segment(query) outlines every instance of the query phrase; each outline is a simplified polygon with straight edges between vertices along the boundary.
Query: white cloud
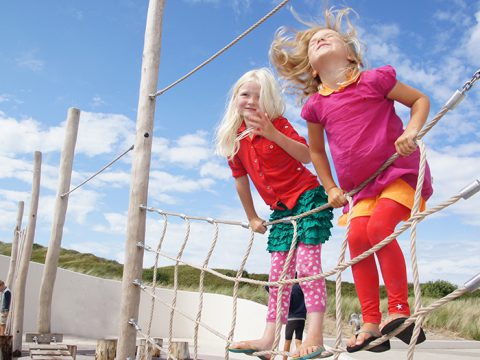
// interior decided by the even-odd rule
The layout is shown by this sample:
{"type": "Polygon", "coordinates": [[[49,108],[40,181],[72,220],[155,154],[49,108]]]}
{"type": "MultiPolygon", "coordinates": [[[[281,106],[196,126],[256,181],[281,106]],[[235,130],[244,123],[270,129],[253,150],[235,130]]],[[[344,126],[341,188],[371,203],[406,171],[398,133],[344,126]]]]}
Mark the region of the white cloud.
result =
{"type": "Polygon", "coordinates": [[[25,68],[34,72],[39,72],[43,70],[44,66],[44,61],[36,57],[36,50],[32,50],[32,51],[23,54],[19,57],[15,59],[17,66],[22,67],[20,68],[25,68]]]}
{"type": "Polygon", "coordinates": [[[92,98],[91,105],[94,108],[99,107],[106,104],[104,100],[99,96],[97,95],[92,98]]]}
{"type": "Polygon", "coordinates": [[[106,225],[100,224],[93,227],[95,231],[107,233],[112,234],[119,234],[123,235],[126,233],[127,215],[118,213],[105,213],[103,215],[107,223],[106,225]]]}
{"type": "Polygon", "coordinates": [[[231,172],[229,168],[230,167],[220,165],[216,162],[211,161],[202,165],[200,169],[200,175],[204,177],[209,176],[213,178],[224,180],[228,180],[231,176],[231,172]]]}
{"type": "Polygon", "coordinates": [[[76,153],[82,153],[92,157],[101,154],[106,154],[118,152],[122,152],[132,145],[135,132],[135,125],[133,121],[124,115],[118,114],[97,113],[85,112],[81,112],[77,143],[76,148],[76,153]]]}
{"type": "Polygon", "coordinates": [[[97,256],[101,256],[110,257],[112,250],[111,246],[107,244],[102,244],[101,242],[87,241],[83,241],[80,243],[72,243],[70,246],[71,249],[83,253],[88,254],[86,253],[94,254],[97,256]]]}
{"type": "Polygon", "coordinates": [[[467,40],[467,44],[466,46],[468,54],[471,59],[476,59],[478,58],[478,54],[480,54],[480,11],[475,14],[476,21],[478,22],[474,25],[473,30],[469,32],[470,34],[469,38],[467,40]]]}
{"type": "MultiPolygon", "coordinates": [[[[475,180],[480,178],[480,156],[466,156],[455,153],[453,149],[449,152],[439,152],[432,150],[428,150],[428,160],[432,170],[434,193],[430,202],[429,206],[448,199],[452,196],[458,194],[461,189],[470,184],[475,180]]],[[[444,214],[454,213],[460,215],[463,223],[480,226],[480,213],[477,211],[480,206],[480,193],[478,193],[467,200],[461,200],[452,206],[444,210],[444,214]]]]}

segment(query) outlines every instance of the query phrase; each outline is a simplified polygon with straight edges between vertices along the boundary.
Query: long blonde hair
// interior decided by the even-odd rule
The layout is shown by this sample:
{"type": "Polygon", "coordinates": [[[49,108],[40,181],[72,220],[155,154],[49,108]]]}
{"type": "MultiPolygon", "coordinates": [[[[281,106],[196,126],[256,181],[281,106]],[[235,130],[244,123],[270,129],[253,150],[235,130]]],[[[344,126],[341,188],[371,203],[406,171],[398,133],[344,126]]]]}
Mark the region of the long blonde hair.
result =
{"type": "Polygon", "coordinates": [[[276,33],[269,52],[271,62],[281,76],[291,83],[289,87],[293,92],[298,94],[301,103],[306,98],[317,91],[322,82],[319,76],[313,76],[313,70],[309,62],[308,55],[308,49],[311,38],[320,30],[324,29],[328,29],[336,31],[348,46],[350,63],[345,72],[346,78],[352,78],[358,76],[363,65],[360,42],[357,37],[355,28],[350,21],[348,16],[352,9],[348,8],[337,10],[331,8],[324,11],[325,24],[323,25],[304,22],[299,19],[302,23],[309,26],[309,29],[300,31],[283,27],[279,28],[276,33]],[[345,20],[345,31],[342,25],[345,20]]]}
{"type": "Polygon", "coordinates": [[[243,120],[238,111],[236,100],[240,89],[246,82],[253,82],[259,85],[260,89],[260,98],[259,100],[260,110],[266,113],[269,119],[272,120],[282,115],[285,110],[285,105],[281,93],[280,87],[273,74],[268,68],[261,68],[249,71],[239,78],[230,91],[230,95],[223,118],[216,131],[216,153],[229,159],[233,158],[240,148],[240,143],[236,139],[238,130],[241,125],[243,120]]]}

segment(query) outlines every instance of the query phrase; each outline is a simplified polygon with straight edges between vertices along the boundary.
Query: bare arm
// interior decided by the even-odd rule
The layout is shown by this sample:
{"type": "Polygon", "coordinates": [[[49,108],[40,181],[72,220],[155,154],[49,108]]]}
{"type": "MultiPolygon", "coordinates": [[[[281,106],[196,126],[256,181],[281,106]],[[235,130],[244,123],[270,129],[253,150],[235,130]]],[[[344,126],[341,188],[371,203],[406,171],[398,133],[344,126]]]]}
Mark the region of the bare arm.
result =
{"type": "Polygon", "coordinates": [[[307,164],[311,162],[310,154],[308,146],[290,138],[275,128],[273,124],[266,114],[259,111],[257,111],[257,117],[251,117],[246,120],[253,129],[253,133],[263,136],[269,140],[274,142],[295,159],[305,164],[307,164]]]}
{"type": "Polygon", "coordinates": [[[416,148],[415,138],[427,120],[430,108],[430,102],[428,97],[420,91],[401,82],[398,80],[396,84],[390,92],[387,97],[392,100],[397,101],[410,108],[410,120],[404,132],[395,142],[396,151],[403,156],[409,156],[416,148]]]}
{"type": "Polygon", "coordinates": [[[245,175],[235,179],[235,183],[238,194],[243,207],[247,216],[248,221],[253,231],[260,233],[265,233],[267,229],[263,224],[265,221],[258,216],[255,209],[251,193],[249,181],[248,177],[249,176],[245,175]]]}
{"type": "Polygon", "coordinates": [[[337,208],[343,206],[346,201],[343,190],[337,186],[333,178],[329,161],[325,149],[324,130],[322,125],[309,122],[307,122],[308,128],[310,151],[313,164],[317,174],[328,195],[328,201],[333,207],[337,208]]]}

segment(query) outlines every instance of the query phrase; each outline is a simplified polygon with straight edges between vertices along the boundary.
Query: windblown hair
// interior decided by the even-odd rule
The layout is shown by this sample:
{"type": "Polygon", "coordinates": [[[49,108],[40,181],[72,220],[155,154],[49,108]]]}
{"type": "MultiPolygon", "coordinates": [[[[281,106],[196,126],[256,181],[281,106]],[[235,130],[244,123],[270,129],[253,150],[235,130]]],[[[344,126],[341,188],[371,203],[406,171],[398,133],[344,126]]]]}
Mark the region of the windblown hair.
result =
{"type": "Polygon", "coordinates": [[[280,76],[286,79],[290,84],[289,88],[298,95],[300,102],[303,102],[307,97],[316,92],[322,83],[322,81],[318,75],[314,77],[312,68],[309,62],[308,55],[308,51],[310,40],[319,30],[328,29],[336,31],[341,37],[348,47],[350,64],[345,70],[345,74],[348,79],[357,76],[361,71],[363,64],[361,50],[361,46],[357,36],[355,28],[350,21],[349,13],[354,11],[350,8],[335,10],[331,8],[324,11],[325,25],[309,23],[299,20],[301,22],[310,27],[306,30],[300,31],[295,29],[290,30],[284,27],[279,28],[276,33],[269,52],[270,59],[280,76]],[[345,27],[341,26],[345,23],[345,27]]]}
{"type": "Polygon", "coordinates": [[[268,68],[261,68],[249,71],[239,78],[230,91],[230,95],[223,118],[216,131],[216,153],[229,159],[233,158],[240,148],[240,142],[236,140],[237,134],[243,120],[238,111],[236,103],[240,88],[247,82],[254,82],[260,86],[260,97],[259,102],[260,110],[267,114],[268,118],[272,120],[282,115],[285,110],[285,105],[281,93],[280,87],[273,74],[268,68]]]}

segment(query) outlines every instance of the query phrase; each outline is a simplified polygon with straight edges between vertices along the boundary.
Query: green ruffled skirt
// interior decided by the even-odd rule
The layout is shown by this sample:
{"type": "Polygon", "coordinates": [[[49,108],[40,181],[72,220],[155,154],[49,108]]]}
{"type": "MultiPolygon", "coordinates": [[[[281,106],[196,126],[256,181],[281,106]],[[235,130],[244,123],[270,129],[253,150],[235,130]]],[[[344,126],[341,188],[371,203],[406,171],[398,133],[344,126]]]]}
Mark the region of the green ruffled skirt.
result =
{"type": "MultiPolygon", "coordinates": [[[[320,243],[324,243],[331,237],[331,233],[333,214],[332,207],[297,220],[297,244],[300,242],[311,245],[316,245],[320,243]]],[[[300,214],[321,206],[327,203],[327,196],[322,186],[307,191],[301,195],[293,209],[279,210],[274,210],[270,217],[270,221],[300,214]]],[[[272,225],[269,235],[267,249],[269,252],[278,251],[289,251],[293,237],[293,224],[289,222],[287,223],[280,223],[272,225]]]]}

